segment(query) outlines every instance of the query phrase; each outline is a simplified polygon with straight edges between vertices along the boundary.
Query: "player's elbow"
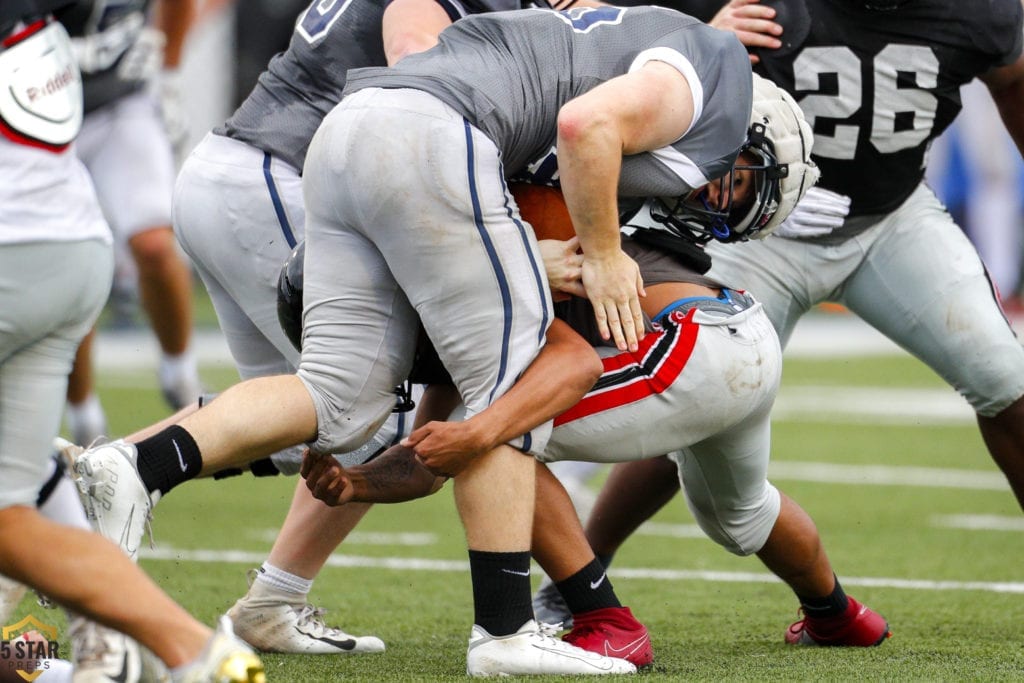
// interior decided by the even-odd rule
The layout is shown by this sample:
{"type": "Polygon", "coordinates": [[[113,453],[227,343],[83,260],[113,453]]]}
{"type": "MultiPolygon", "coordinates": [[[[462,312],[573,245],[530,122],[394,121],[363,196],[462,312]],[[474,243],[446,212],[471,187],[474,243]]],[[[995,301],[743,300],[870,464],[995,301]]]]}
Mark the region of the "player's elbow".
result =
{"type": "Polygon", "coordinates": [[[557,118],[557,135],[560,147],[566,145],[577,147],[583,147],[599,137],[605,131],[612,128],[612,123],[605,111],[596,110],[580,97],[564,104],[559,111],[557,118]]]}

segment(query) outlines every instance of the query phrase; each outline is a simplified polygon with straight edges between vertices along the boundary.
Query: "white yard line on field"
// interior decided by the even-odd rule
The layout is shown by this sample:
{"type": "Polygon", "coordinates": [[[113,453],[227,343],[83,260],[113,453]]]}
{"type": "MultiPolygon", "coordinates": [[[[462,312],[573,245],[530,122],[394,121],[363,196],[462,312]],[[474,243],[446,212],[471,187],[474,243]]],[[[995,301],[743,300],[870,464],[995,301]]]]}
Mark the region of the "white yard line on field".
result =
{"type": "Polygon", "coordinates": [[[773,461],[769,467],[769,477],[773,480],[791,480],[830,483],[949,488],[980,490],[1009,490],[1009,486],[1002,473],[974,470],[900,466],[862,465],[850,465],[814,462],[773,461]]]}
{"type": "MultiPolygon", "coordinates": [[[[843,586],[863,586],[917,590],[950,591],[981,591],[1024,595],[1024,583],[1008,582],[911,580],[896,578],[843,576],[843,586]]],[[[617,579],[751,583],[780,583],[778,578],[768,573],[660,569],[615,567],[608,572],[617,579]]],[[[334,554],[327,560],[327,566],[346,568],[368,568],[413,571],[469,572],[469,564],[465,561],[452,561],[417,558],[379,558],[334,554]]],[[[261,564],[266,558],[266,553],[237,550],[186,550],[163,547],[155,549],[142,549],[139,554],[144,558],[153,560],[186,561],[205,563],[261,564]]]]}
{"type": "Polygon", "coordinates": [[[972,425],[976,423],[975,413],[966,400],[950,388],[920,389],[869,386],[865,387],[833,386],[787,386],[784,379],[772,412],[772,419],[801,421],[913,425],[972,425]]]}

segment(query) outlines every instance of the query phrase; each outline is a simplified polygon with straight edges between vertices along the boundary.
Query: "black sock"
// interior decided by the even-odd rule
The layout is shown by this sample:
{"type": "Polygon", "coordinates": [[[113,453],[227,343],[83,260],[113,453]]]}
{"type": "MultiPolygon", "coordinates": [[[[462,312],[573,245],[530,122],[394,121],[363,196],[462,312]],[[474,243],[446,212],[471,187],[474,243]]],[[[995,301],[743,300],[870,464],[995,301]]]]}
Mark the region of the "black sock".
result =
{"type": "Polygon", "coordinates": [[[164,495],[179,484],[198,476],[203,462],[197,444],[185,429],[177,425],[173,425],[155,435],[143,440],[136,444],[138,456],[138,471],[143,482],[149,492],[159,491],[164,495]]]}
{"type": "Polygon", "coordinates": [[[473,590],[474,610],[474,623],[494,636],[508,635],[515,632],[533,617],[530,572],[531,555],[529,551],[517,552],[490,552],[469,550],[469,557],[473,590]]]}
{"type": "Polygon", "coordinates": [[[848,599],[836,576],[835,581],[835,587],[830,595],[822,597],[815,597],[811,598],[797,595],[807,617],[818,619],[834,617],[842,615],[848,608],[848,599]]]}
{"type": "Polygon", "coordinates": [[[609,568],[611,564],[614,557],[614,553],[607,554],[595,553],[597,559],[605,569],[609,568]]]}
{"type": "Polygon", "coordinates": [[[616,607],[622,607],[607,576],[605,568],[599,560],[595,559],[575,574],[562,581],[555,583],[558,589],[572,613],[577,614],[597,609],[616,607]]]}

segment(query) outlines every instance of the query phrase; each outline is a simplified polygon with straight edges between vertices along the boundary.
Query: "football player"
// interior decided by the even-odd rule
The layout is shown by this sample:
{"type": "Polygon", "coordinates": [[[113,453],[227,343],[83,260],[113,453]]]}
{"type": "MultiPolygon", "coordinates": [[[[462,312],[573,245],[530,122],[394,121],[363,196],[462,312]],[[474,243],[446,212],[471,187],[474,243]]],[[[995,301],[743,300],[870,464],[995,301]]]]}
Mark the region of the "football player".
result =
{"type": "MultiPolygon", "coordinates": [[[[171,196],[175,167],[169,130],[179,139],[186,133],[179,104],[174,96],[178,89],[176,71],[186,33],[192,21],[194,0],[78,0],[56,14],[72,37],[84,84],[85,118],[76,151],[86,165],[120,253],[129,254],[137,276],[141,303],[160,346],[159,385],[169,405],[177,409],[194,402],[201,392],[196,362],[190,348],[192,328],[191,272],[178,252],[171,226],[171,196]],[[152,9],[158,9],[161,30],[154,27],[149,15],[152,9]]],[[[79,349],[69,384],[66,417],[73,439],[82,444],[107,433],[105,417],[92,380],[91,333],[79,349]]]]}
{"type": "MultiPolygon", "coordinates": [[[[775,0],[765,5],[736,0],[726,7],[737,23],[775,19],[784,30],[776,48],[756,48],[757,70],[793,94],[816,129],[813,156],[822,168],[822,180],[771,239],[732,246],[709,245],[713,277],[743,283],[761,300],[784,346],[799,318],[819,301],[838,301],[934,369],[971,403],[988,450],[1005,475],[1019,502],[1024,506],[1024,349],[1001,311],[994,287],[976,250],[923,181],[927,145],[953,120],[960,108],[959,87],[977,78],[986,84],[1019,151],[1024,152],[1024,65],[1021,0],[775,0]]],[[[648,502],[669,500],[674,490],[653,464],[616,465],[616,485],[601,494],[607,509],[630,509],[621,497],[636,491],[648,502]]],[[[616,520],[594,516],[587,531],[600,555],[609,556],[642,519],[616,520]]],[[[815,617],[808,609],[808,618],[787,636],[788,643],[814,641],[815,617]]]]}
{"type": "MultiPolygon", "coordinates": [[[[617,195],[686,196],[712,179],[728,177],[747,136],[752,92],[747,55],[734,37],[662,8],[605,8],[556,13],[536,11],[472,16],[444,30],[437,48],[401,59],[393,69],[350,70],[343,102],[327,116],[310,146],[303,177],[307,240],[303,350],[298,374],[247,380],[172,428],[134,445],[93,449],[87,470],[139,468],[143,483],[136,504],[184,479],[174,472],[183,462],[191,475],[213,473],[299,442],[312,442],[317,454],[360,446],[386,418],[394,404],[393,386],[407,375],[418,313],[473,415],[501,397],[540,350],[550,318],[550,299],[532,234],[520,221],[501,179],[539,161],[549,168],[556,141],[561,184],[585,253],[582,274],[601,334],[634,349],[642,338],[641,284],[636,265],[619,247],[617,195]]],[[[473,674],[613,670],[625,663],[599,664],[558,647],[538,652],[527,644],[545,636],[533,620],[529,602],[529,548],[534,482],[533,464],[504,444],[475,459],[456,476],[456,496],[468,534],[477,614],[466,665],[473,674]]],[[[524,450],[542,450],[549,423],[510,441],[524,450]]],[[[730,188],[724,189],[720,203],[730,205],[730,188]]],[[[760,218],[776,218],[775,205],[760,218]]],[[[127,492],[127,475],[117,485],[127,492]]]]}
{"type": "MultiPolygon", "coordinates": [[[[50,441],[58,430],[68,375],[76,347],[97,318],[108,294],[113,272],[112,239],[86,171],[72,147],[82,121],[82,83],[67,32],[51,15],[62,3],[58,0],[26,0],[0,3],[0,200],[0,501],[0,573],[36,589],[78,613],[120,629],[151,649],[172,671],[174,681],[264,681],[262,664],[249,647],[233,636],[227,619],[214,632],[194,619],[164,593],[113,544],[94,533],[41,515],[36,502],[47,497],[50,441]],[[59,558],[40,556],[40,547],[61,553],[59,558]]],[[[107,642],[122,635],[104,627],[98,631],[80,615],[69,619],[78,679],[138,681],[144,672],[139,647],[123,645],[117,662],[106,660],[107,642]],[[87,631],[101,640],[83,639],[87,631]]],[[[150,668],[147,680],[155,680],[168,672],[150,668]]],[[[16,672],[5,668],[7,678],[16,672]]]]}

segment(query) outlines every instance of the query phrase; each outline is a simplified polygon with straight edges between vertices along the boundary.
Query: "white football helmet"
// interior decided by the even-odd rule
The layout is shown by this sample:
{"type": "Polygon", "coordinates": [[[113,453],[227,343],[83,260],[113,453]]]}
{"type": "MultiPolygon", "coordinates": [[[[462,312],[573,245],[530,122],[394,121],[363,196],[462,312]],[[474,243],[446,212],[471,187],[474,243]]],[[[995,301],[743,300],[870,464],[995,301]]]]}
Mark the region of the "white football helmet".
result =
{"type": "Polygon", "coordinates": [[[783,222],[803,195],[818,179],[820,171],[810,157],[813,135],[802,111],[790,95],[770,81],[753,73],[753,99],[750,128],[733,170],[753,170],[754,190],[750,199],[740,204],[733,202],[733,172],[713,182],[719,183],[719,206],[713,206],[707,199],[707,193],[703,189],[676,198],[662,198],[654,202],[652,215],[670,231],[700,243],[715,239],[724,243],[766,237],[783,222]]]}

